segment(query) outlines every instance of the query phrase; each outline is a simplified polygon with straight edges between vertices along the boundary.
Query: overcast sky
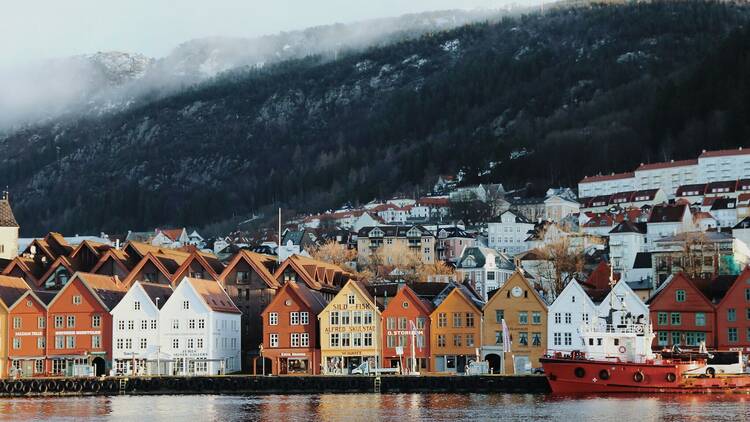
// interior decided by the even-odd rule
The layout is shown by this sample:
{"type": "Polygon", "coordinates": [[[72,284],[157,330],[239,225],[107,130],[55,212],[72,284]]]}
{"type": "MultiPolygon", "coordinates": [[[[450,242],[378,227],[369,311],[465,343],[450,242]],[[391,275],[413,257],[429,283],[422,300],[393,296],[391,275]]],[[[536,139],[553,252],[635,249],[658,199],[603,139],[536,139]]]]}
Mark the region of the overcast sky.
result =
{"type": "MultiPolygon", "coordinates": [[[[255,36],[339,22],[345,23],[379,17],[385,17],[430,10],[488,8],[494,8],[509,4],[510,0],[265,0],[1,0],[0,4],[0,65],[11,65],[42,59],[113,50],[142,53],[154,57],[164,56],[174,47],[187,40],[209,36],[255,36]]],[[[534,0],[514,0],[515,3],[528,4],[534,0]]]]}

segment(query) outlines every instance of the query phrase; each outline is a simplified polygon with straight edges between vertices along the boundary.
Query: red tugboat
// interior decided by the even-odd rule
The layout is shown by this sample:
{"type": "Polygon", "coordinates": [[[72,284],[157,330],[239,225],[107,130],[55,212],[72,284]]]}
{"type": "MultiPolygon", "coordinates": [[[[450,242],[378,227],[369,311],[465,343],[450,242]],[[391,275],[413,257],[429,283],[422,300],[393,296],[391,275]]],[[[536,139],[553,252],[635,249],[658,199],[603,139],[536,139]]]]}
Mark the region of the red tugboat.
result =
{"type": "Polygon", "coordinates": [[[583,325],[579,330],[583,345],[582,350],[564,353],[560,352],[549,352],[540,361],[554,394],[603,393],[737,393],[750,394],[750,374],[743,373],[742,357],[741,352],[707,352],[704,345],[697,351],[683,351],[676,347],[669,351],[654,353],[651,348],[654,335],[651,326],[632,319],[626,310],[614,310],[601,322],[583,325]],[[623,312],[625,324],[613,325],[613,313],[623,312]]]}

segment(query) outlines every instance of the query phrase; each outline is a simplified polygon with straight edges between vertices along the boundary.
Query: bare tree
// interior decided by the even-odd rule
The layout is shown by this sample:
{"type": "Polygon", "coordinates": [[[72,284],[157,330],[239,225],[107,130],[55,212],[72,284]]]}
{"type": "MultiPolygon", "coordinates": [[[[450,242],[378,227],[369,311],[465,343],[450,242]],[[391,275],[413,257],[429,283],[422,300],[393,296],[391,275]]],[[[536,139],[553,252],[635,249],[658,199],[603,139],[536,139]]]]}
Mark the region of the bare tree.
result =
{"type": "Polygon", "coordinates": [[[585,258],[585,251],[582,246],[572,245],[570,239],[566,236],[554,242],[545,245],[539,249],[540,258],[548,262],[548,265],[540,266],[538,271],[540,276],[546,279],[549,284],[548,288],[554,299],[572,279],[582,277],[584,272],[585,258]]]}
{"type": "Polygon", "coordinates": [[[349,248],[345,245],[339,243],[334,240],[331,240],[323,244],[312,249],[308,249],[308,253],[315,259],[333,264],[342,268],[351,268],[351,263],[355,261],[357,257],[357,250],[349,248]]]}

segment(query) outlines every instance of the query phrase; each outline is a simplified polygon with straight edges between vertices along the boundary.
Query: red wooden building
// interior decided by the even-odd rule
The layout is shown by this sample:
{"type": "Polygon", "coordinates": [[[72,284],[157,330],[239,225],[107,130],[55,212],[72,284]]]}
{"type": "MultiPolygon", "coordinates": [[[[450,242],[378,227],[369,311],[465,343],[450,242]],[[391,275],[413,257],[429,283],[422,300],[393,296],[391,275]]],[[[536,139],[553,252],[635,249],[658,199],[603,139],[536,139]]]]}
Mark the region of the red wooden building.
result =
{"type": "Polygon", "coordinates": [[[430,345],[430,315],[433,309],[432,305],[429,301],[423,300],[406,284],[400,284],[394,297],[390,299],[382,314],[383,321],[382,325],[383,362],[386,367],[397,367],[404,368],[410,372],[429,371],[430,345]],[[412,358],[416,358],[416,367],[412,363],[412,358]],[[412,329],[418,334],[412,336],[412,329]]]}
{"type": "Polygon", "coordinates": [[[271,371],[274,375],[293,374],[319,374],[321,359],[319,341],[319,332],[317,315],[324,309],[327,303],[323,295],[318,291],[314,291],[303,284],[288,280],[277,292],[273,299],[262,313],[263,327],[263,358],[271,360],[271,371]]]}
{"type": "Polygon", "coordinates": [[[678,272],[648,302],[650,310],[650,316],[656,335],[654,347],[659,349],[677,344],[691,346],[696,346],[704,340],[709,348],[715,344],[714,330],[715,318],[714,306],[693,281],[683,274],[678,272]]]}
{"type": "Polygon", "coordinates": [[[718,304],[716,308],[716,330],[717,348],[721,350],[736,350],[740,349],[746,352],[750,351],[750,267],[728,283],[728,289],[722,300],[718,304]]]}
{"type": "Polygon", "coordinates": [[[47,354],[48,358],[47,371],[52,375],[75,375],[77,370],[85,366],[94,366],[96,376],[106,374],[111,366],[112,354],[112,320],[110,312],[128,290],[114,277],[79,272],[75,274],[49,304],[47,308],[47,354]]]}
{"type": "Polygon", "coordinates": [[[28,290],[9,308],[8,341],[9,346],[8,363],[12,374],[24,377],[45,376],[47,371],[45,364],[46,360],[47,312],[47,305],[56,296],[55,292],[36,291],[28,290]]]}

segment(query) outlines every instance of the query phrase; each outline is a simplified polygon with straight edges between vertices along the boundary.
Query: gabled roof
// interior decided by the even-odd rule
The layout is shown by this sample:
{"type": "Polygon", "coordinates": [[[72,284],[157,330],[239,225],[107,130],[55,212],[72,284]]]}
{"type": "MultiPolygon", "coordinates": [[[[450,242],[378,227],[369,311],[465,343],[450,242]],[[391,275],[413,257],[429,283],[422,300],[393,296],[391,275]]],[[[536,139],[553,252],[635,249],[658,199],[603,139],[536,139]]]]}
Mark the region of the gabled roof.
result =
{"type": "Polygon", "coordinates": [[[433,301],[433,313],[439,310],[443,303],[445,303],[450,296],[457,295],[463,301],[480,312],[485,304],[472,290],[467,289],[465,285],[453,282],[450,282],[445,288],[433,301]]]}
{"type": "MultiPolygon", "coordinates": [[[[161,309],[173,292],[171,285],[167,285],[155,283],[136,281],[137,284],[140,285],[143,290],[150,299],[152,303],[160,309],[161,309]],[[157,302],[157,298],[159,299],[157,302]]],[[[130,288],[134,288],[135,284],[130,288]]]]}
{"type": "Polygon", "coordinates": [[[514,212],[511,210],[506,210],[500,214],[494,219],[489,222],[501,222],[501,219],[503,215],[509,214],[515,217],[514,222],[517,223],[533,224],[533,222],[529,220],[524,216],[520,213],[514,212]]]}
{"type": "Polygon", "coordinates": [[[103,253],[112,248],[110,245],[93,241],[86,239],[77,245],[69,256],[71,259],[75,259],[82,250],[86,249],[90,251],[94,255],[98,257],[103,253]]]}
{"type": "MultiPolygon", "coordinates": [[[[720,284],[729,282],[730,284],[726,288],[726,290],[717,303],[717,306],[721,306],[728,297],[735,297],[741,295],[741,292],[737,292],[733,291],[740,288],[740,286],[746,286],[750,280],[750,267],[746,267],[738,276],[727,276],[722,280],[717,280],[720,284]]],[[[716,289],[722,289],[724,286],[717,286],[716,289]]],[[[721,294],[720,294],[713,295],[717,297],[721,294]]]]}
{"type": "Polygon", "coordinates": [[[276,258],[271,256],[249,251],[244,249],[241,249],[226,266],[224,270],[219,276],[219,280],[223,282],[231,271],[233,271],[237,264],[241,261],[246,262],[261,278],[268,286],[275,289],[280,287],[280,286],[271,270],[276,262],[276,258]]]}
{"type": "Polygon", "coordinates": [[[317,315],[325,308],[328,303],[320,292],[310,289],[303,284],[300,284],[293,281],[290,281],[286,283],[278,290],[269,304],[262,313],[265,314],[271,309],[277,306],[277,302],[281,300],[283,296],[282,291],[296,298],[307,307],[311,311],[313,315],[317,315]]]}
{"type": "Polygon", "coordinates": [[[173,284],[177,283],[189,270],[192,263],[196,262],[201,266],[211,279],[218,280],[223,270],[223,266],[216,256],[196,251],[193,251],[174,272],[172,279],[173,284]]]}
{"type": "Polygon", "coordinates": [[[611,288],[610,283],[611,283],[610,278],[612,276],[616,282],[619,278],[619,274],[611,275],[611,267],[606,261],[602,260],[599,263],[591,273],[583,285],[595,290],[607,290],[611,288]]]}
{"type": "Polygon", "coordinates": [[[75,273],[77,269],[71,261],[67,256],[61,255],[49,266],[47,270],[37,281],[39,284],[43,283],[61,266],[65,268],[71,276],[75,273]]]}
{"type": "Polygon", "coordinates": [[[156,255],[149,251],[141,260],[130,272],[127,277],[123,281],[123,285],[130,286],[134,282],[139,273],[145,266],[149,262],[153,264],[163,275],[167,279],[171,281],[172,279],[172,273],[156,255]]]}
{"type": "Polygon", "coordinates": [[[206,306],[212,310],[217,312],[239,314],[242,312],[236,306],[221,286],[218,281],[197,279],[188,277],[184,277],[180,284],[188,283],[199,296],[206,306]]]}
{"type": "Polygon", "coordinates": [[[499,300],[502,296],[500,293],[510,289],[512,284],[514,284],[513,280],[521,280],[522,284],[525,284],[535,299],[543,308],[547,309],[548,305],[535,289],[533,285],[527,280],[519,270],[518,270],[499,288],[488,292],[488,300],[482,309],[487,309],[495,300],[499,300]]]}
{"type": "Polygon", "coordinates": [[[654,206],[648,219],[648,223],[672,223],[681,222],[686,211],[687,207],[685,204],[679,204],[675,205],[658,205],[654,206]]]}
{"type": "Polygon", "coordinates": [[[694,184],[682,185],[678,187],[675,194],[677,197],[690,196],[704,195],[706,191],[707,184],[703,183],[704,184],[694,184]]]}
{"type": "Polygon", "coordinates": [[[746,217],[743,219],[734,226],[733,229],[746,229],[750,228],[750,217],[746,217]]]}
{"type": "Polygon", "coordinates": [[[352,279],[353,275],[337,266],[326,262],[295,254],[286,259],[276,271],[272,277],[277,281],[282,277],[285,270],[290,267],[298,274],[309,287],[315,290],[319,290],[323,288],[331,288],[338,289],[338,287],[344,284],[346,280],[352,279]]]}
{"type": "Polygon", "coordinates": [[[611,230],[608,232],[611,234],[619,234],[628,233],[645,234],[646,232],[646,223],[637,223],[630,220],[624,220],[621,222],[611,230]]]}
{"type": "Polygon", "coordinates": [[[711,211],[725,210],[730,209],[736,209],[736,202],[737,202],[735,198],[717,198],[713,203],[711,207],[711,211]]]}
{"type": "Polygon", "coordinates": [[[156,229],[157,233],[161,233],[163,234],[168,238],[173,241],[178,241],[180,237],[185,230],[184,228],[176,228],[174,229],[156,229]]]}
{"type": "Polygon", "coordinates": [[[122,269],[125,273],[129,273],[132,269],[128,267],[128,255],[124,250],[120,250],[113,248],[108,250],[103,254],[100,257],[98,261],[95,265],[89,272],[96,273],[107,261],[111,260],[122,269]]]}
{"type": "Polygon", "coordinates": [[[419,231],[421,236],[432,236],[433,234],[427,229],[420,225],[388,225],[386,226],[368,226],[361,228],[358,232],[358,236],[365,238],[368,237],[369,233],[376,228],[383,232],[385,237],[406,237],[408,232],[413,228],[415,228],[419,231]]]}
{"type": "Polygon", "coordinates": [[[22,296],[31,290],[23,278],[4,276],[0,276],[0,300],[7,310],[12,307],[22,296]]]}
{"type": "Polygon", "coordinates": [[[75,280],[79,280],[89,291],[106,311],[111,311],[127,293],[127,289],[121,284],[116,276],[107,276],[89,273],[77,272],[71,277],[69,282],[63,287],[47,306],[52,306],[65,290],[75,284],[75,280]]]}
{"type": "Polygon", "coordinates": [[[38,262],[31,258],[22,256],[17,256],[11,260],[9,264],[4,268],[3,273],[5,275],[10,275],[15,268],[19,269],[36,285],[40,276],[43,274],[44,268],[40,266],[38,262]]]}
{"type": "Polygon", "coordinates": [[[734,192],[737,184],[735,179],[730,181],[721,181],[711,182],[707,184],[706,189],[706,193],[725,193],[734,192]]]}
{"type": "MultiPolygon", "coordinates": [[[[704,293],[703,290],[696,285],[693,280],[686,276],[684,273],[680,272],[669,277],[666,281],[661,284],[648,300],[647,303],[650,307],[662,297],[663,297],[663,292],[667,291],[669,287],[678,280],[682,280],[691,288],[695,291],[707,307],[713,308],[712,300],[707,297],[704,293]]],[[[703,288],[708,287],[704,285],[703,288]]]]}

